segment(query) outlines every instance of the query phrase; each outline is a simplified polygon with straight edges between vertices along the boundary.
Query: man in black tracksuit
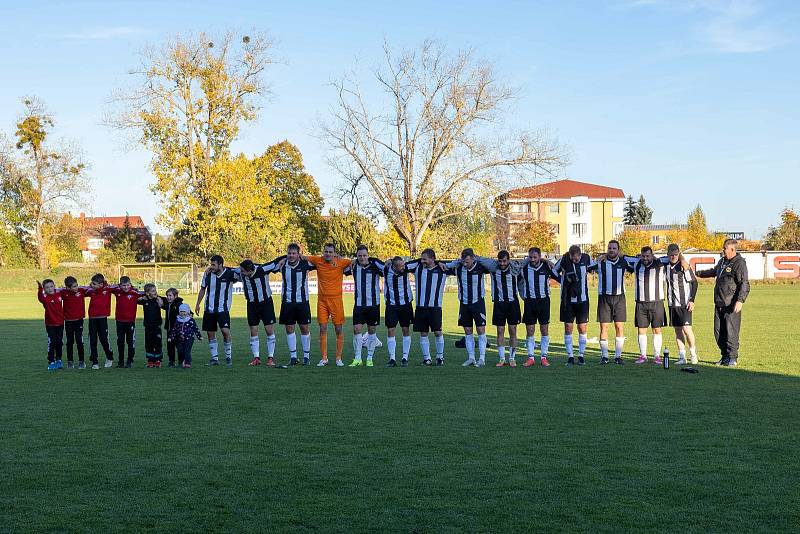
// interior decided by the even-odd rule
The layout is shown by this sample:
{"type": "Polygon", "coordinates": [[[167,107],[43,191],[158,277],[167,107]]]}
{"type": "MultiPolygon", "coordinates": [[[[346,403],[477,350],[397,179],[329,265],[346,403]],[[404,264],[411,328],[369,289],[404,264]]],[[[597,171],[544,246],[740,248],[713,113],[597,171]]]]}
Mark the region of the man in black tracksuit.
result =
{"type": "Polygon", "coordinates": [[[723,256],[714,268],[697,272],[696,275],[701,278],[708,278],[715,277],[714,302],[715,307],[714,326],[715,337],[721,353],[721,358],[717,364],[725,366],[737,366],[739,343],[739,335],[741,323],[741,310],[750,290],[746,261],[737,251],[737,241],[729,238],[724,242],[723,256]]]}

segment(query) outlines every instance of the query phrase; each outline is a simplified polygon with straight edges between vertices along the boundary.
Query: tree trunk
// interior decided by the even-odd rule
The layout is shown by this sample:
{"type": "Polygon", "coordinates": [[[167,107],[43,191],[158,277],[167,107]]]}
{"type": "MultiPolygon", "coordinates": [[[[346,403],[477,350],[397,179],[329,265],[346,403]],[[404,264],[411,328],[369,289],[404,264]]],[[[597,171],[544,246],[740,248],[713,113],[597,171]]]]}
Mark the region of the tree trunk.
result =
{"type": "Polygon", "coordinates": [[[48,264],[46,256],[46,248],[45,246],[41,218],[36,220],[35,230],[35,234],[36,246],[39,262],[39,266],[40,270],[44,271],[48,268],[48,264]]]}

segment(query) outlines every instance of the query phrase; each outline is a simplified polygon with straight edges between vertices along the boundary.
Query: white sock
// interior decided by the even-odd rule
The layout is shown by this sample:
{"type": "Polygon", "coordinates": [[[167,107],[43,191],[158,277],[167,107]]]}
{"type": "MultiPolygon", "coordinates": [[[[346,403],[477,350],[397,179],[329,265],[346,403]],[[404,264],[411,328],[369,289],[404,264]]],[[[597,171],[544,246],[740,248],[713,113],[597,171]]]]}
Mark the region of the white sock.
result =
{"type": "Polygon", "coordinates": [[[505,362],[505,347],[503,346],[498,346],[498,351],[499,359],[501,362],[505,362]]]}
{"type": "Polygon", "coordinates": [[[535,336],[529,336],[528,335],[526,344],[527,346],[527,353],[529,358],[533,358],[535,354],[535,336]]]}
{"type": "Polygon", "coordinates": [[[251,351],[253,358],[259,358],[260,347],[259,344],[259,336],[250,336],[250,345],[251,351]]]}
{"type": "Polygon", "coordinates": [[[639,334],[638,337],[638,341],[640,356],[645,356],[646,358],[647,352],[648,340],[646,334],[639,334]]]}
{"type": "Polygon", "coordinates": [[[402,351],[403,355],[402,358],[406,360],[408,359],[409,351],[410,353],[411,343],[411,336],[403,336],[402,345],[402,351]]]}
{"type": "Polygon", "coordinates": [[[685,359],[686,355],[686,351],[684,350],[680,350],[679,353],[679,358],[681,359],[685,359]]]}
{"type": "Polygon", "coordinates": [[[485,359],[486,350],[487,344],[487,336],[484,334],[480,334],[478,337],[479,359],[483,362],[485,359]]]}
{"type": "Polygon", "coordinates": [[[396,354],[396,337],[387,337],[387,348],[390,360],[394,361],[396,354]]]}
{"type": "Polygon", "coordinates": [[[621,358],[622,353],[625,339],[624,335],[623,337],[615,337],[615,358],[621,358]]]}
{"type": "Polygon", "coordinates": [[[436,337],[435,341],[436,353],[437,359],[443,359],[444,353],[444,348],[445,344],[443,335],[436,337]]]}
{"type": "Polygon", "coordinates": [[[272,358],[273,356],[274,358],[274,354],[276,343],[276,338],[275,333],[271,335],[267,336],[267,343],[268,357],[272,358]]]}
{"type": "Polygon", "coordinates": [[[696,357],[696,347],[692,346],[694,347],[690,347],[689,352],[692,358],[696,357]]]}
{"type": "Polygon", "coordinates": [[[224,342],[224,348],[226,359],[231,359],[232,357],[232,343],[233,342],[229,341],[228,342],[224,342]]]}
{"type": "Polygon", "coordinates": [[[549,346],[549,336],[543,336],[541,337],[540,346],[540,355],[542,358],[546,358],[548,354],[549,346]]]}
{"type": "Polygon", "coordinates": [[[304,359],[310,357],[310,350],[311,338],[310,334],[301,334],[301,342],[304,355],[304,359]]]}
{"type": "Polygon", "coordinates": [[[362,338],[362,345],[366,345],[368,340],[368,332],[365,332],[361,334],[362,338]]]}
{"type": "Polygon", "coordinates": [[[368,335],[367,348],[367,360],[372,360],[374,355],[375,348],[377,344],[378,339],[376,333],[372,333],[368,335]]]}
{"type": "Polygon", "coordinates": [[[566,351],[568,358],[574,357],[573,356],[573,339],[571,334],[565,334],[564,337],[564,343],[566,351]]]}
{"type": "Polygon", "coordinates": [[[423,359],[428,360],[430,359],[430,347],[429,340],[427,336],[420,336],[420,347],[423,355],[423,359]]]}
{"type": "Polygon", "coordinates": [[[580,334],[579,332],[579,356],[583,356],[585,352],[585,350],[588,340],[588,338],[586,334],[580,334]]]}
{"type": "Polygon", "coordinates": [[[213,359],[217,359],[218,357],[218,343],[216,339],[213,339],[208,341],[211,357],[213,359]]]}
{"type": "Polygon", "coordinates": [[[609,343],[610,342],[606,339],[607,340],[600,340],[599,345],[600,343],[600,347],[601,357],[603,359],[608,359],[609,343]]]}
{"type": "Polygon", "coordinates": [[[509,360],[514,360],[516,356],[516,349],[513,345],[509,347],[509,360]]]}
{"type": "MultiPolygon", "coordinates": [[[[475,340],[473,334],[468,334],[470,335],[465,335],[465,343],[468,359],[474,360],[475,354],[475,340]]],[[[437,346],[437,355],[438,353],[438,344],[437,346]]],[[[437,340],[438,343],[438,337],[437,340]]]]}
{"type": "Polygon", "coordinates": [[[290,354],[290,358],[295,359],[297,358],[297,342],[296,335],[293,331],[292,333],[287,333],[287,344],[290,354]]]}
{"type": "Polygon", "coordinates": [[[362,354],[363,338],[361,334],[354,334],[353,338],[354,354],[354,360],[361,360],[362,354]]]}
{"type": "Polygon", "coordinates": [[[653,336],[654,354],[657,358],[661,356],[662,342],[662,334],[654,334],[653,336]]]}

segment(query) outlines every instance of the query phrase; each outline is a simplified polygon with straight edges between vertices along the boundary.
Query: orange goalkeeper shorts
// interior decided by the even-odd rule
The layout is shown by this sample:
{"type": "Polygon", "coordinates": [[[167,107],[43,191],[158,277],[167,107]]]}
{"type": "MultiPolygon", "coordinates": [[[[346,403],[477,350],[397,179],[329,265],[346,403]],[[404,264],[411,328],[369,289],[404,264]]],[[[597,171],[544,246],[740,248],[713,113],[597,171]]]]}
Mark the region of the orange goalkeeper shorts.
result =
{"type": "Polygon", "coordinates": [[[345,319],[343,301],[341,297],[325,298],[327,297],[319,297],[317,304],[317,318],[319,324],[327,324],[330,319],[335,326],[343,326],[345,319]]]}

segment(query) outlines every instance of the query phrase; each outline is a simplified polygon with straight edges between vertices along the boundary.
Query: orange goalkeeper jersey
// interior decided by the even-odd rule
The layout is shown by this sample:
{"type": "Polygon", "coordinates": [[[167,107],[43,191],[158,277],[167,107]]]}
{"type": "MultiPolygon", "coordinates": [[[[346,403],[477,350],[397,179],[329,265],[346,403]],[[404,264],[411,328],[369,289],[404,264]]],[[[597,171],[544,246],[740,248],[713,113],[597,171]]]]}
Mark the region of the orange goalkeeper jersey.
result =
{"type": "Polygon", "coordinates": [[[342,293],[343,271],[352,264],[350,259],[340,258],[334,258],[330,263],[325,261],[323,257],[319,256],[307,256],[306,259],[316,266],[320,297],[341,297],[342,293]]]}

